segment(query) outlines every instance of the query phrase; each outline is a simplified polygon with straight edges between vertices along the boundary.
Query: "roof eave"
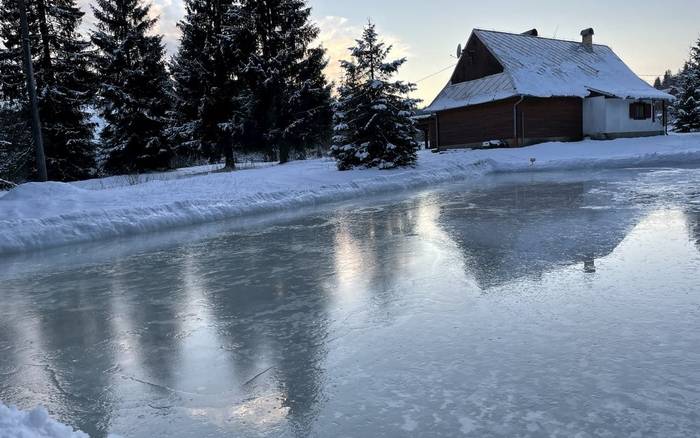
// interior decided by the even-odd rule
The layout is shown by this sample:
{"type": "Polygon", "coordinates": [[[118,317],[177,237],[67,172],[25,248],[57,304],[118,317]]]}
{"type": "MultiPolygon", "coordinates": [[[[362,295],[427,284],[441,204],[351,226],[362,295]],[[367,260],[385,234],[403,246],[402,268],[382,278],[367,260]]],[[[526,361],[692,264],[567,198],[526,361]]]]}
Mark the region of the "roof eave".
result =
{"type": "Polygon", "coordinates": [[[491,100],[478,101],[474,102],[469,102],[462,104],[457,104],[453,106],[445,106],[437,108],[427,107],[424,110],[435,114],[446,111],[448,111],[482,105],[492,103],[496,103],[501,102],[521,96],[520,94],[514,93],[509,95],[501,96],[491,100]]]}

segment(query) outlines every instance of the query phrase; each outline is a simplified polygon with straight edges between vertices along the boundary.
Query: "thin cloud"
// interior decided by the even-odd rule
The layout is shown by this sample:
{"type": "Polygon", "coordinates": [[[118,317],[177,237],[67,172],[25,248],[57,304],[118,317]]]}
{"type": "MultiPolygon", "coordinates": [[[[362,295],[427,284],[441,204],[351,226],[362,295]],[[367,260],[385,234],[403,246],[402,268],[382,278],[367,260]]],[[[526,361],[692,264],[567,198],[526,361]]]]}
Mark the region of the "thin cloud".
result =
{"type": "MultiPolygon", "coordinates": [[[[344,17],[334,16],[325,16],[315,20],[321,30],[317,41],[326,49],[330,61],[326,71],[329,80],[338,82],[343,76],[343,72],[339,61],[350,59],[349,48],[356,45],[356,40],[361,37],[365,23],[353,23],[348,19],[344,17]]],[[[378,27],[378,32],[381,39],[388,45],[394,46],[389,56],[393,59],[404,58],[402,57],[411,58],[411,53],[410,46],[397,37],[383,31],[378,27]]]]}
{"type": "MultiPolygon", "coordinates": [[[[176,24],[183,18],[185,13],[184,4],[181,0],[152,0],[154,1],[144,3],[151,6],[149,13],[151,18],[158,18],[158,22],[152,31],[153,34],[159,34],[163,35],[163,40],[169,54],[173,54],[177,49],[180,37],[180,32],[176,24]]],[[[78,5],[85,13],[83,24],[83,31],[87,33],[94,28],[94,17],[92,13],[91,5],[94,4],[93,0],[79,0],[78,5]]]]}

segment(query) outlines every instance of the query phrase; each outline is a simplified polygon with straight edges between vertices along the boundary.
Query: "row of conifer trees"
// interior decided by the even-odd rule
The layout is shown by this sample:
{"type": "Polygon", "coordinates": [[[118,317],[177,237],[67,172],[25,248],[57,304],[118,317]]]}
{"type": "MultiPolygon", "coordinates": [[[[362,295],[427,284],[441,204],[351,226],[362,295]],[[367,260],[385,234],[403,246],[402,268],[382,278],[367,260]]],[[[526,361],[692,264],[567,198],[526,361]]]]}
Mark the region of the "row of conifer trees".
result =
{"type": "MultiPolygon", "coordinates": [[[[284,162],[309,147],[334,142],[332,150],[342,170],[356,165],[390,167],[412,163],[415,159],[415,130],[410,118],[417,102],[405,96],[415,86],[391,79],[404,61],[386,62],[390,49],[380,42],[373,25],[369,25],[351,53],[351,60],[343,63],[346,73],[336,101],[324,72],[327,62],[325,49],[314,44],[320,29],[310,21],[310,9],[304,0],[185,0],[186,14],[179,26],[182,35],[176,54],[168,61],[162,36],[154,33],[157,21],[143,0],[93,0],[92,8],[95,19],[87,37],[80,31],[83,14],[75,0],[26,0],[27,10],[49,179],[66,181],[99,175],[144,172],[171,168],[176,157],[184,160],[207,159],[234,168],[235,151],[258,152],[284,162]]],[[[17,179],[32,172],[26,91],[22,69],[18,6],[15,0],[1,0],[0,17],[0,173],[17,179]]]]}

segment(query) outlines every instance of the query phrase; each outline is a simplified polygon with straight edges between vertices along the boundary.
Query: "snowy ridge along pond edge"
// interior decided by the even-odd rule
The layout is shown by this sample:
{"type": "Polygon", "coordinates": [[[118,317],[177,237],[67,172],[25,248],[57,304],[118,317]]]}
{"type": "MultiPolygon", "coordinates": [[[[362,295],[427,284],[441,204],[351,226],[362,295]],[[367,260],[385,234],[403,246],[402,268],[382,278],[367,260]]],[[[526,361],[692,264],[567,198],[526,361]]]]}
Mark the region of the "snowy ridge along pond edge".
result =
{"type": "Polygon", "coordinates": [[[131,208],[108,208],[82,213],[70,213],[35,219],[28,218],[12,221],[0,221],[0,256],[67,245],[154,232],[175,228],[294,209],[418,188],[477,176],[488,172],[485,163],[478,163],[469,167],[458,164],[429,172],[406,170],[402,173],[411,173],[400,178],[385,176],[356,180],[346,184],[324,185],[311,190],[262,192],[227,201],[200,200],[176,201],[153,206],[139,206],[131,208]]]}
{"type": "Polygon", "coordinates": [[[88,190],[64,183],[31,183],[22,185],[0,197],[0,255],[18,253],[98,240],[149,233],[169,229],[255,215],[301,209],[305,207],[432,186],[443,183],[480,178],[489,173],[660,166],[700,163],[700,134],[600,142],[588,141],[576,143],[547,143],[527,148],[474,151],[457,150],[439,154],[421,150],[416,167],[386,171],[368,169],[338,172],[328,160],[311,160],[252,170],[165,181],[153,181],[130,187],[114,187],[101,190],[88,190]]]}

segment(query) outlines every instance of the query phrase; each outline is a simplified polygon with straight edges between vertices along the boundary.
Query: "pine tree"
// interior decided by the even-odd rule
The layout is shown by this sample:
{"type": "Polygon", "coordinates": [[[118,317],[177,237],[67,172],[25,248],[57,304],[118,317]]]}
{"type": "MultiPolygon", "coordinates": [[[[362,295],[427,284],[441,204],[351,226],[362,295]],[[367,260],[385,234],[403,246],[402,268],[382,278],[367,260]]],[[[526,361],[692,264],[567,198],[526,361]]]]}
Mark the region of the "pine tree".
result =
{"type": "Polygon", "coordinates": [[[233,100],[239,89],[238,72],[240,65],[237,55],[244,50],[238,42],[232,29],[237,28],[239,3],[229,0],[186,0],[186,17],[179,24],[182,35],[180,47],[171,64],[171,70],[174,82],[174,100],[173,123],[169,131],[176,145],[179,154],[191,156],[204,156],[215,162],[224,154],[227,167],[234,167],[232,150],[233,136],[230,125],[234,110],[233,100]]]}
{"type": "Polygon", "coordinates": [[[656,77],[656,78],[653,85],[654,87],[655,88],[659,90],[662,89],[662,81],[660,77],[656,77]]]}
{"type": "Polygon", "coordinates": [[[256,49],[244,61],[243,76],[245,88],[237,103],[244,112],[239,119],[237,128],[240,132],[244,145],[265,150],[271,158],[278,152],[281,163],[288,161],[291,151],[302,151],[306,147],[316,145],[331,133],[331,88],[322,72],[326,66],[325,49],[311,46],[320,30],[309,21],[311,10],[304,0],[242,0],[237,38],[256,49]]]}
{"type": "Polygon", "coordinates": [[[675,121],[675,129],[680,132],[689,132],[700,131],[700,39],[697,44],[691,50],[691,55],[689,60],[679,75],[678,80],[679,93],[676,102],[673,107],[673,114],[675,121]]]}
{"type": "Polygon", "coordinates": [[[671,88],[674,84],[674,77],[671,70],[666,70],[664,74],[664,76],[661,82],[661,89],[665,90],[671,88]]]}
{"type": "MultiPolygon", "coordinates": [[[[82,39],[78,31],[84,13],[77,8],[75,0],[31,0],[27,2],[30,35],[30,42],[33,48],[34,65],[49,179],[58,180],[76,180],[91,176],[95,170],[95,158],[94,125],[90,120],[89,106],[93,98],[94,78],[89,69],[90,50],[88,42],[82,39]]],[[[26,90],[24,85],[17,4],[12,1],[5,1],[0,8],[0,39],[4,47],[0,48],[0,86],[3,98],[14,103],[6,107],[20,111],[28,119],[26,90]]]]}
{"type": "Polygon", "coordinates": [[[98,103],[105,125],[101,133],[103,166],[107,173],[139,172],[170,168],[172,153],[166,133],[168,122],[167,115],[171,107],[171,87],[164,60],[165,52],[161,37],[148,34],[158,19],[149,18],[149,6],[142,4],[140,0],[97,0],[93,10],[97,23],[91,39],[99,51],[95,58],[95,67],[100,85],[98,93],[98,103]]]}
{"type": "Polygon", "coordinates": [[[352,61],[343,61],[342,65],[346,73],[346,77],[339,91],[340,96],[335,109],[335,135],[331,153],[336,158],[338,169],[344,170],[359,166],[388,168],[415,164],[418,145],[416,138],[417,131],[411,118],[414,114],[418,101],[405,96],[415,90],[415,84],[391,80],[405,62],[405,58],[389,62],[386,61],[392,48],[380,41],[374,24],[370,23],[365,29],[361,39],[357,40],[357,45],[351,49],[352,61]]]}

